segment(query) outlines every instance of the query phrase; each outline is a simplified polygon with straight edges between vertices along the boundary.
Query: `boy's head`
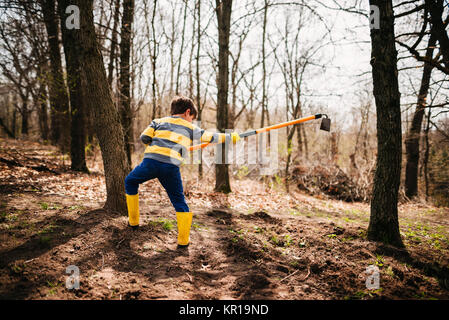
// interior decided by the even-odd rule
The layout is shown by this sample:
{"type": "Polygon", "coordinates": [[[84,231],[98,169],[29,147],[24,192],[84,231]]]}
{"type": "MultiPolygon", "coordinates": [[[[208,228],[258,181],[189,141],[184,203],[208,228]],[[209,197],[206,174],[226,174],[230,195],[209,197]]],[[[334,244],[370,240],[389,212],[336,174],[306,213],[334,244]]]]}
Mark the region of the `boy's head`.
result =
{"type": "Polygon", "coordinates": [[[185,120],[188,120],[193,121],[197,116],[197,110],[192,100],[189,98],[182,96],[177,96],[172,100],[171,105],[171,115],[183,115],[188,118],[185,120]]]}

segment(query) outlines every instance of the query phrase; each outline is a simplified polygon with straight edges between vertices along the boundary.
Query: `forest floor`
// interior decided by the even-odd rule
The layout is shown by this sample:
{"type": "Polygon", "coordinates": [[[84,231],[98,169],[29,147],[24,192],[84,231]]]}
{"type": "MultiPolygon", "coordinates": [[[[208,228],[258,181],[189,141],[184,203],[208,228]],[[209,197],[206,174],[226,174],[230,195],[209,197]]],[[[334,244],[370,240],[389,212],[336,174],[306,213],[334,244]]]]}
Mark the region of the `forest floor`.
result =
{"type": "Polygon", "coordinates": [[[213,193],[213,182],[187,177],[189,168],[183,168],[187,200],[194,214],[190,247],[178,250],[175,214],[164,191],[157,181],[148,182],[140,187],[141,227],[134,231],[127,227],[127,216],[104,211],[105,190],[99,157],[89,159],[90,175],[69,171],[68,163],[55,148],[32,142],[0,139],[0,299],[289,299],[449,299],[449,210],[422,203],[404,203],[399,206],[400,228],[406,251],[366,240],[366,232],[369,220],[369,204],[345,202],[310,196],[293,189],[288,195],[280,185],[264,183],[246,178],[232,181],[233,193],[226,195],[213,193]],[[80,289],[66,289],[66,267],[77,266],[80,272],[80,289]],[[366,282],[370,265],[377,267],[380,273],[379,289],[367,289],[366,282]]]}

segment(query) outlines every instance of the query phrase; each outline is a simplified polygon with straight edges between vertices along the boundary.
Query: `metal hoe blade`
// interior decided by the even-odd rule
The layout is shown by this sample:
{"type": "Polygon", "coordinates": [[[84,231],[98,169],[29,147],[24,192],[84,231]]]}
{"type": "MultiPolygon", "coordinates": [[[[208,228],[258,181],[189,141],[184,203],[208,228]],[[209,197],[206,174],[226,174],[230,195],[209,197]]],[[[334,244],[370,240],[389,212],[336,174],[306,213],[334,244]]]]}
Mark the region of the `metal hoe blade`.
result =
{"type": "Polygon", "coordinates": [[[330,132],[331,123],[331,119],[327,118],[322,118],[321,127],[320,125],[320,130],[322,130],[330,132]]]}

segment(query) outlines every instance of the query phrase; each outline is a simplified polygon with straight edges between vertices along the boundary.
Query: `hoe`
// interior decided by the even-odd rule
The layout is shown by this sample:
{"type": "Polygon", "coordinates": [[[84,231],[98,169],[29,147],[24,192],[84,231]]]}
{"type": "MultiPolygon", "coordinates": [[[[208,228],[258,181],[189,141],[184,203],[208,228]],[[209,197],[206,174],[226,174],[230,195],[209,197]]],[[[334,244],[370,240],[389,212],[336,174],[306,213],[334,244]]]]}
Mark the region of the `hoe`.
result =
{"type": "MultiPolygon", "coordinates": [[[[289,121],[259,129],[255,130],[248,131],[240,134],[240,137],[243,138],[269,131],[282,128],[288,126],[297,124],[309,121],[316,119],[322,119],[320,129],[326,131],[330,132],[331,121],[326,114],[317,114],[315,115],[306,117],[289,121]]],[[[190,152],[196,150],[201,149],[209,145],[214,145],[214,143],[201,143],[203,144],[194,145],[188,148],[190,152]]]]}

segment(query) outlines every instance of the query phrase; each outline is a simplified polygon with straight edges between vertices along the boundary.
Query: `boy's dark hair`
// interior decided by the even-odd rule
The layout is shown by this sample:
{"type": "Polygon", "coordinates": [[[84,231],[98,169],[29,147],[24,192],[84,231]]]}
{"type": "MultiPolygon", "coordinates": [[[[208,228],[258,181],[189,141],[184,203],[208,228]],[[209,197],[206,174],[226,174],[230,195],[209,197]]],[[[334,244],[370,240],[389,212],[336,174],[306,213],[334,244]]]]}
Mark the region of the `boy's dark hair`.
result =
{"type": "Polygon", "coordinates": [[[171,103],[171,115],[179,114],[183,114],[184,113],[188,110],[190,110],[190,114],[194,116],[195,119],[198,113],[196,108],[192,100],[189,98],[182,96],[177,96],[175,97],[174,97],[171,103]]]}

